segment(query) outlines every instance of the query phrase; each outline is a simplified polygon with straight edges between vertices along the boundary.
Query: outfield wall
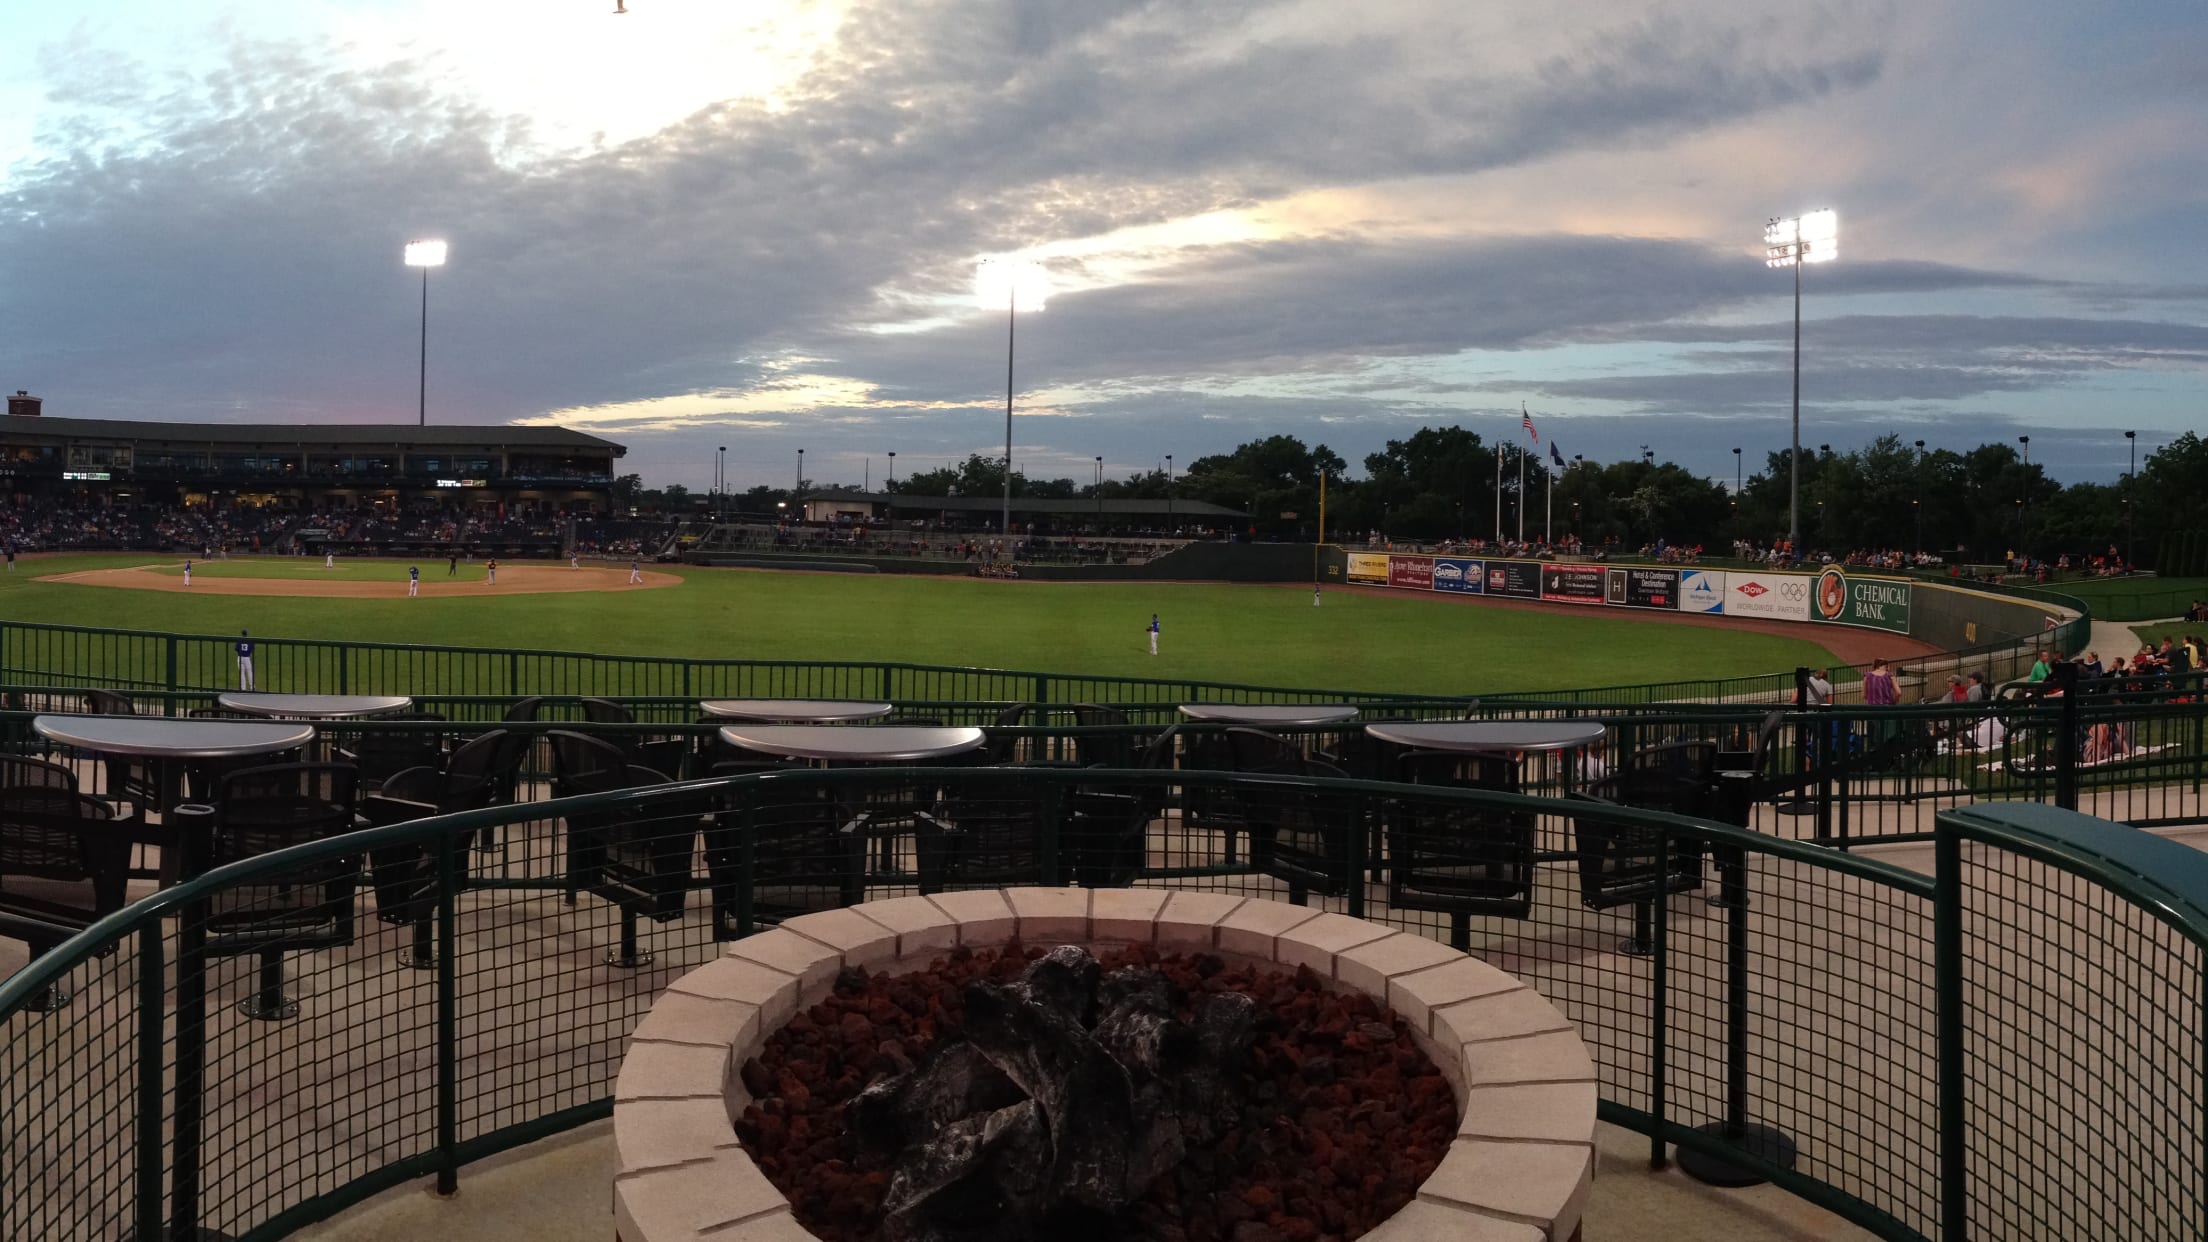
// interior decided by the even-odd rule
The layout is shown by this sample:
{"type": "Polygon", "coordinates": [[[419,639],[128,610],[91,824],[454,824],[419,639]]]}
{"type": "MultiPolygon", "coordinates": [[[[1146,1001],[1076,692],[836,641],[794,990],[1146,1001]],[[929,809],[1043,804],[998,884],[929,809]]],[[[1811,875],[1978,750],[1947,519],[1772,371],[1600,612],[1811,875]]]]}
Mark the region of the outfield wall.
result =
{"type": "Polygon", "coordinates": [[[1905,579],[1851,573],[1834,566],[1815,573],[1704,569],[1691,566],[1634,565],[1346,551],[1344,579],[1353,584],[1585,606],[1845,625],[1917,637],[1913,616],[1924,585],[1905,579]]]}

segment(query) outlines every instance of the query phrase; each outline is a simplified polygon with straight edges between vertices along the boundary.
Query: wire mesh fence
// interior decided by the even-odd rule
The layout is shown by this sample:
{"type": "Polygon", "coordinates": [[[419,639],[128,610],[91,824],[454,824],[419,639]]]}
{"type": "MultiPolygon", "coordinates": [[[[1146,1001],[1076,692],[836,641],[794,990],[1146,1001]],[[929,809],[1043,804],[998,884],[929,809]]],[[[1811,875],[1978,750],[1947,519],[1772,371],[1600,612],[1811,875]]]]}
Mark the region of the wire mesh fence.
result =
{"type": "Polygon", "coordinates": [[[1635,743],[1604,776],[1467,754],[1397,755],[1388,781],[1340,779],[1320,745],[1283,744],[1261,772],[1182,770],[1182,733],[1152,734],[1125,765],[827,769],[756,755],[745,773],[671,786],[619,744],[635,732],[550,730],[543,773],[516,772],[508,804],[451,814],[391,792],[358,795],[349,765],[302,761],[228,773],[217,800],[150,816],[149,838],[215,869],[147,895],[0,984],[1,1231],[10,1236],[105,1238],[195,1223],[234,1236],[273,1237],[410,1176],[454,1180],[465,1161],[605,1112],[628,1036],[662,990],[729,940],[797,913],[889,896],[1011,885],[1160,886],[1287,900],[1370,919],[1461,947],[1528,981],[1563,1012],[1595,1057],[1606,1116],[1690,1152],[1741,1162],[1888,1238],[2097,1236],[2089,1222],[2128,1221],[2118,1237],[2198,1236],[2203,1101],[2200,947],[2208,867],[2139,887],[2141,869],[2096,869],[2107,825],[2070,816],[2030,840],[1996,831],[2003,813],[2064,815],[2041,805],[1949,813],[1938,830],[1953,855],[1936,875],[1716,821],[1621,806],[1611,798],[1740,817],[1746,785],[1685,780],[1716,747],[1687,724],[1635,743]],[[323,834],[303,828],[335,806],[345,822],[323,834]]]}

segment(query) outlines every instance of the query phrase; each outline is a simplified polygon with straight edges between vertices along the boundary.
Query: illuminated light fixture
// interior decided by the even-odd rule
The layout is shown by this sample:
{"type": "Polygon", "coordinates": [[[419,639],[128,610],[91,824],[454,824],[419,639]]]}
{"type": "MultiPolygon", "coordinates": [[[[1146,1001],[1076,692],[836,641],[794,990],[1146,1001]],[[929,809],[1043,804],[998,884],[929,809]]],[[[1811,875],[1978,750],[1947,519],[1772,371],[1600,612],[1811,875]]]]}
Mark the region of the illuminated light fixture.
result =
{"type": "Polygon", "coordinates": [[[1837,257],[1837,215],[1832,209],[1822,209],[1791,218],[1773,218],[1767,222],[1765,237],[1767,267],[1792,267],[1795,274],[1792,428],[1790,472],[1789,542],[1799,556],[1800,472],[1800,406],[1801,268],[1803,264],[1829,261],[1837,257]]]}
{"type": "Polygon", "coordinates": [[[1011,532],[1010,511],[1013,459],[1014,364],[1016,335],[1016,316],[1019,311],[1040,311],[1046,305],[1048,290],[1043,271],[1032,262],[1010,257],[991,257],[978,261],[976,279],[977,297],[986,306],[1001,301],[1007,308],[1007,366],[1005,414],[1006,434],[1003,487],[1002,529],[1009,553],[1011,532]]]}
{"type": "Polygon", "coordinates": [[[422,269],[420,365],[418,392],[418,426],[426,426],[426,354],[428,279],[430,269],[445,266],[448,249],[447,243],[442,240],[416,240],[406,243],[403,253],[405,265],[422,269]]]}
{"type": "Polygon", "coordinates": [[[1775,268],[1790,266],[1797,261],[1811,263],[1829,261],[1837,258],[1837,220],[1835,211],[1828,209],[1808,213],[1800,217],[1772,219],[1766,226],[1767,266],[1775,268]]]}

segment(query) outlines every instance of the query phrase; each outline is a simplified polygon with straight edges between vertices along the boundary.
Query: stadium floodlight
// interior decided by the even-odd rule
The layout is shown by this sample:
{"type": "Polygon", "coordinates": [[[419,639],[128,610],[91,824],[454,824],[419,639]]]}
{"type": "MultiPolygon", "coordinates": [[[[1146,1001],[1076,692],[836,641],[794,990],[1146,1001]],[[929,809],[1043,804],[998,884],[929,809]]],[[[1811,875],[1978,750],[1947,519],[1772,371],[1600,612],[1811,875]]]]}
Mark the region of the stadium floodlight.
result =
{"type": "Polygon", "coordinates": [[[416,240],[406,243],[403,249],[404,265],[422,268],[420,360],[418,382],[418,426],[426,426],[426,353],[428,278],[430,269],[446,265],[448,246],[444,240],[416,240]]]}
{"type": "Polygon", "coordinates": [[[1822,209],[1791,218],[1773,218],[1768,221],[1765,234],[1767,267],[1793,267],[1795,278],[1792,434],[1790,468],[1789,542],[1799,551],[1800,469],[1800,415],[1801,265],[1829,261],[1837,257],[1837,219],[1834,210],[1822,209]]]}
{"type": "Polygon", "coordinates": [[[1021,310],[1038,311],[1045,307],[1048,291],[1042,270],[1033,263],[1013,257],[985,257],[978,262],[976,280],[977,296],[985,306],[1001,300],[1007,309],[1006,441],[1004,459],[1002,530],[1009,552],[1011,532],[1010,517],[1013,460],[1014,352],[1017,313],[1021,310]]]}

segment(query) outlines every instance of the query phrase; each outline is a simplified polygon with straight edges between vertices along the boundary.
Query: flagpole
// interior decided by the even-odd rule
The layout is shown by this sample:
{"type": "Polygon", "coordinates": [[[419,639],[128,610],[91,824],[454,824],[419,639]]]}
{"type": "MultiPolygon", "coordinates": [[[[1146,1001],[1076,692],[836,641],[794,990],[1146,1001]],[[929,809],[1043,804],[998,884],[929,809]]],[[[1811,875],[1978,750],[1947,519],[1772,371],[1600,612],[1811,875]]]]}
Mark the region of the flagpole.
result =
{"type": "Polygon", "coordinates": [[[1504,530],[1502,519],[1503,441],[1498,441],[1496,447],[1495,518],[1495,540],[1498,545],[1502,543],[1504,530]]]}
{"type": "Polygon", "coordinates": [[[1546,546],[1553,550],[1553,492],[1555,473],[1545,464],[1545,473],[1547,477],[1547,486],[1545,496],[1544,542],[1546,546]]]}
{"type": "Polygon", "coordinates": [[[1521,448],[1520,455],[1517,496],[1517,542],[1522,546],[1524,542],[1524,522],[1525,510],[1524,497],[1526,453],[1521,448]]]}

